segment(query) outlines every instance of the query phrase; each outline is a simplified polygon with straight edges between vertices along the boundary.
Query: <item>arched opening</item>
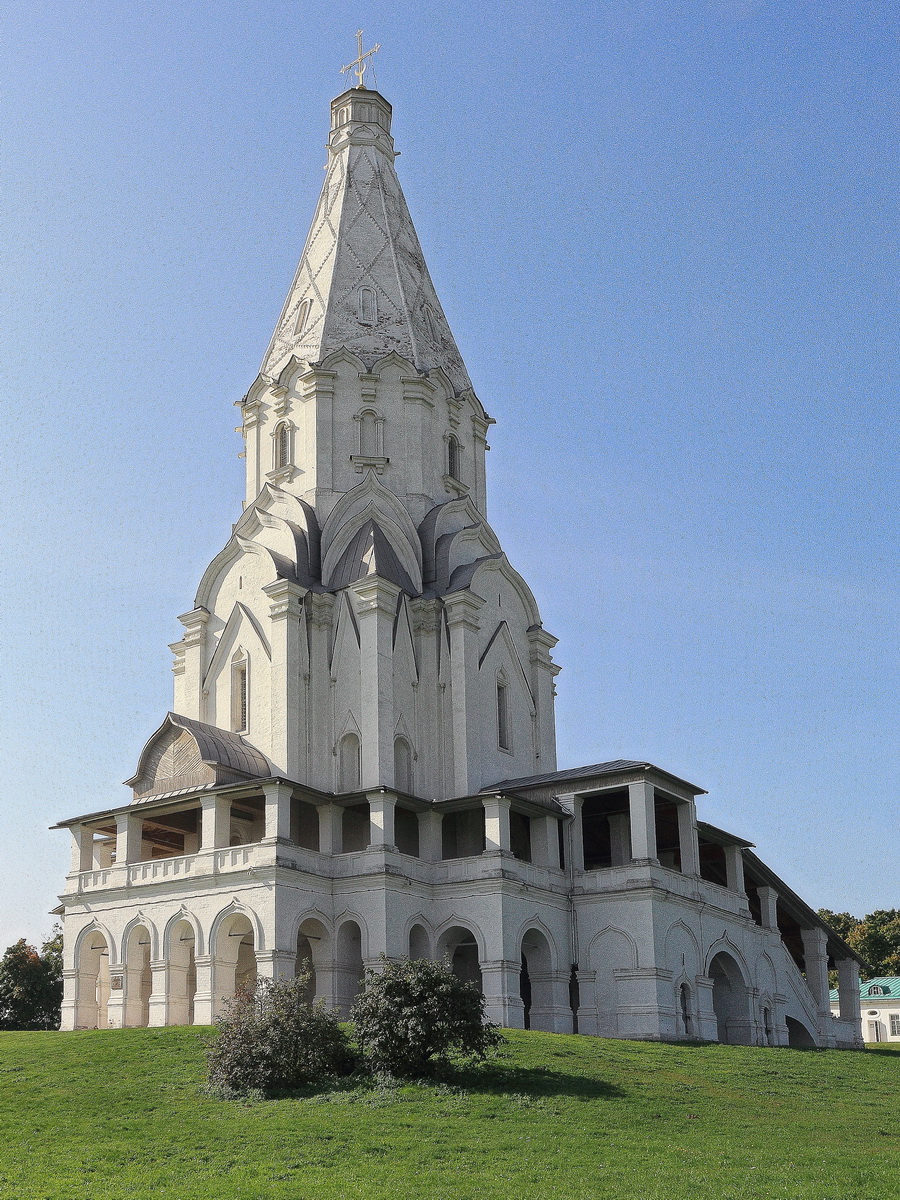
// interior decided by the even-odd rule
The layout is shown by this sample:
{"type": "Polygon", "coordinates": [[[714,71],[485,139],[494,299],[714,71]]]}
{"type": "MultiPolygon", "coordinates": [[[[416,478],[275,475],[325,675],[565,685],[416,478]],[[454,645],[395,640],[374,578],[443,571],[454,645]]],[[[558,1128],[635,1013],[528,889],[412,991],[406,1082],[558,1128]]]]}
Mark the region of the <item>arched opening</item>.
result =
{"type": "Polygon", "coordinates": [[[335,963],[335,1007],[345,1016],[349,1014],[350,1007],[362,989],[364,976],[364,967],[362,955],[362,936],[360,926],[354,921],[348,920],[341,925],[337,933],[335,963]]]}
{"type": "Polygon", "coordinates": [[[189,921],[184,919],[178,921],[169,934],[168,961],[168,1000],[167,1023],[171,1025],[191,1025],[194,1021],[194,1000],[196,991],[195,938],[194,928],[189,921]]]}
{"type": "Polygon", "coordinates": [[[450,478],[461,481],[461,446],[457,438],[451,434],[447,440],[448,454],[447,458],[448,464],[448,474],[450,478]]]}
{"type": "Polygon", "coordinates": [[[554,1032],[556,1027],[554,1007],[552,958],[549,942],[541,931],[534,929],[527,931],[522,939],[521,952],[520,995],[524,1006],[525,1028],[554,1032]]]}
{"type": "Polygon", "coordinates": [[[413,793],[412,760],[412,752],[408,741],[403,736],[397,736],[394,742],[394,786],[399,790],[409,793],[413,793]]]}
{"type": "Polygon", "coordinates": [[[449,959],[452,971],[461,980],[473,983],[482,991],[482,975],[477,942],[473,933],[464,927],[455,926],[444,932],[438,941],[438,959],[449,959]]]}
{"type": "Polygon", "coordinates": [[[811,1034],[804,1024],[792,1017],[787,1016],[786,1021],[788,1036],[788,1043],[791,1048],[808,1048],[815,1047],[816,1043],[811,1034]]]}
{"type": "Polygon", "coordinates": [[[124,1023],[125,1027],[146,1027],[149,1023],[149,1003],[152,990],[151,955],[151,935],[145,925],[137,925],[129,932],[125,947],[125,988],[124,1023]]]}
{"type": "Polygon", "coordinates": [[[98,929],[88,932],[83,940],[78,953],[77,1008],[76,1027],[94,1029],[108,1029],[108,1006],[110,990],[109,946],[105,937],[98,929]]]}
{"type": "Polygon", "coordinates": [[[331,968],[330,957],[331,953],[330,938],[324,925],[315,918],[309,918],[301,923],[298,932],[295,971],[298,975],[305,971],[309,973],[309,983],[306,995],[310,1004],[322,998],[330,1005],[333,999],[330,972],[331,968]]]}
{"type": "Polygon", "coordinates": [[[420,924],[416,924],[411,927],[409,938],[409,958],[414,960],[423,959],[430,959],[430,940],[426,929],[420,924]]]}
{"type": "Polygon", "coordinates": [[[242,913],[234,913],[222,922],[216,935],[214,952],[215,990],[216,1002],[214,1016],[221,1010],[222,1005],[240,992],[249,991],[255,987],[257,973],[253,927],[248,917],[242,913]]]}
{"type": "Polygon", "coordinates": [[[345,792],[357,790],[360,784],[360,743],[359,738],[354,732],[348,732],[340,739],[338,756],[339,762],[339,774],[338,791],[345,792]]]}
{"type": "Polygon", "coordinates": [[[686,982],[682,982],[679,988],[679,1010],[682,1036],[689,1038],[694,1037],[694,1024],[693,1019],[691,990],[686,982]]]}
{"type": "Polygon", "coordinates": [[[726,952],[718,952],[710,964],[709,975],[713,982],[713,1007],[717,1021],[717,1041],[728,1044],[750,1044],[747,989],[736,961],[726,952]]]}

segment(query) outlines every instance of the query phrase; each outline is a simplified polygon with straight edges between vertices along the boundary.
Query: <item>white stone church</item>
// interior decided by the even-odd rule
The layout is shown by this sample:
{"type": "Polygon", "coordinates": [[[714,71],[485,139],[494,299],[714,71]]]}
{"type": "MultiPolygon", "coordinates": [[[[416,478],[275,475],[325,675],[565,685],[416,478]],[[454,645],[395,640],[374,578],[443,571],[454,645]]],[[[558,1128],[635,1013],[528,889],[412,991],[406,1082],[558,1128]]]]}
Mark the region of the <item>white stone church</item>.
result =
{"type": "Polygon", "coordinates": [[[316,996],[346,1014],[366,965],[386,956],[449,958],[458,974],[481,984],[490,1018],[506,1026],[644,1039],[705,1039],[764,1045],[860,1046],[858,961],[852,951],[738,837],[696,819],[697,787],[649,763],[618,760],[558,771],[555,752],[553,646],[529,586],[510,564],[487,520],[485,464],[489,418],[476,395],[436,294],[395,172],[390,103],[360,84],[332,102],[327,177],[294,280],[257,379],[241,403],[246,461],[246,501],[232,536],[205,572],[175,651],[175,702],[136,763],[129,802],[66,820],[74,850],[61,908],[65,935],[64,1029],[210,1023],[239,986],[259,976],[291,976],[301,961],[311,963],[316,996]],[[840,972],[840,1015],[829,1012],[829,967],[840,972]]]}

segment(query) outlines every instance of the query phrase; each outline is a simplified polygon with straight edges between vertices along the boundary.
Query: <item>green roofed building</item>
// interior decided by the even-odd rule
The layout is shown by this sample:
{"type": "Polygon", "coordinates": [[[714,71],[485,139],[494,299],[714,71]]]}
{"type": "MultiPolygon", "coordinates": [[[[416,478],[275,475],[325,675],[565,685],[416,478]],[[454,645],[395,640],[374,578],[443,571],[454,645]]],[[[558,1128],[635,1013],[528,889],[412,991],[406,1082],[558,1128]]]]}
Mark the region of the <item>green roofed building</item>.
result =
{"type": "MultiPolygon", "coordinates": [[[[860,1001],[862,1034],[864,1041],[869,1043],[888,1042],[900,1042],[900,975],[863,980],[860,984],[860,1001]]],[[[830,992],[831,1009],[833,1014],[839,1013],[838,992],[836,988],[830,992]]]]}

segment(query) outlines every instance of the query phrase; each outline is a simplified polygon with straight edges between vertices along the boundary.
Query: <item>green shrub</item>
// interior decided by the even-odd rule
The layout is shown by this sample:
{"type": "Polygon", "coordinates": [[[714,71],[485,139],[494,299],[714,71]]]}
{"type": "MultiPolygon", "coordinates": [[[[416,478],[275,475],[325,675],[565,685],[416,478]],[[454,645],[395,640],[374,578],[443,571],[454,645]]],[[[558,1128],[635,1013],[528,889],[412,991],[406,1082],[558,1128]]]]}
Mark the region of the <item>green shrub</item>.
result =
{"type": "Polygon", "coordinates": [[[496,1050],[503,1041],[496,1026],[484,1020],[484,996],[474,984],[461,981],[454,975],[449,964],[422,960],[390,961],[383,957],[381,968],[367,970],[364,991],[354,1004],[351,1013],[358,1043],[367,1063],[375,1072],[402,1078],[421,1078],[454,1055],[473,1061],[483,1060],[496,1050]]]}
{"type": "Polygon", "coordinates": [[[275,1092],[347,1074],[353,1068],[354,1060],[347,1038],[334,1015],[326,1011],[323,1002],[310,1005],[308,998],[309,975],[301,972],[295,978],[275,981],[260,978],[254,990],[242,993],[229,1002],[223,1015],[216,1020],[217,1033],[208,1053],[208,1077],[210,1086],[219,1093],[275,1092]]]}

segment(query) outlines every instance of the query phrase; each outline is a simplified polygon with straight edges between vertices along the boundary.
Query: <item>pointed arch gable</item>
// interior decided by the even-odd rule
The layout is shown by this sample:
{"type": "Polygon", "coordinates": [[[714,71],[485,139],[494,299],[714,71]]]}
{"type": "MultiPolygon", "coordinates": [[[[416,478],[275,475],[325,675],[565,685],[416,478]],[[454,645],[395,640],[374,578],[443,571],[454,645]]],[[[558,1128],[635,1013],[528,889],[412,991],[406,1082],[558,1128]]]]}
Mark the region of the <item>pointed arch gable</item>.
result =
{"type": "Polygon", "coordinates": [[[560,958],[560,952],[557,947],[555,938],[549,927],[536,914],[521,923],[518,932],[516,942],[517,954],[521,952],[522,943],[529,932],[535,931],[541,934],[547,943],[550,955],[552,971],[558,969],[560,958]]]}
{"type": "Polygon", "coordinates": [[[708,948],[704,965],[704,973],[708,976],[710,966],[717,955],[723,953],[732,959],[738,968],[745,986],[750,986],[751,976],[749,968],[743,955],[728,933],[724,932],[722,936],[708,948]]]}
{"type": "Polygon", "coordinates": [[[216,678],[225,661],[237,646],[241,629],[252,631],[252,641],[263,651],[267,660],[271,662],[271,647],[258,620],[249,608],[241,602],[237,600],[218,638],[217,644],[202,681],[205,687],[211,679],[216,678]]]}
{"type": "Polygon", "coordinates": [[[589,944],[588,951],[588,961],[593,968],[596,963],[596,956],[598,947],[602,939],[611,935],[617,936],[621,941],[621,945],[628,950],[630,961],[627,965],[629,969],[636,969],[639,964],[638,948],[635,939],[627,932],[619,927],[606,925],[594,935],[589,944]]]}
{"type": "Polygon", "coordinates": [[[415,526],[406,508],[394,494],[381,483],[374,471],[368,470],[363,481],[340,498],[325,522],[321,537],[323,578],[328,578],[336,558],[365,519],[375,520],[387,533],[391,533],[401,560],[412,559],[407,569],[413,581],[421,589],[422,564],[420,543],[415,526]],[[362,516],[366,517],[357,523],[349,534],[344,532],[344,525],[362,516]],[[331,552],[339,534],[343,534],[337,556],[331,552]]]}
{"type": "Polygon", "coordinates": [[[476,586],[484,572],[499,571],[505,580],[510,584],[522,601],[527,621],[530,626],[541,626],[540,612],[532,592],[522,577],[509,563],[504,552],[494,555],[489,555],[474,562],[456,568],[451,576],[448,587],[448,593],[469,589],[477,592],[476,586]]]}
{"type": "Polygon", "coordinates": [[[109,953],[110,962],[121,962],[116,942],[107,926],[95,918],[80,930],[77,936],[74,949],[74,963],[77,969],[84,948],[84,944],[88,937],[98,932],[104,939],[109,953]]]}
{"type": "Polygon", "coordinates": [[[491,652],[499,642],[506,649],[508,658],[513,671],[523,687],[530,703],[532,714],[535,710],[535,706],[533,693],[516,646],[509,629],[508,624],[504,619],[498,626],[492,635],[479,659],[479,671],[491,663],[487,662],[491,656],[491,652]]]}
{"type": "Polygon", "coordinates": [[[437,576],[436,554],[438,543],[448,535],[452,536],[466,529],[479,528],[487,553],[499,553],[501,548],[499,540],[491,527],[477,508],[469,494],[442,503],[432,508],[419,524],[418,532],[423,554],[423,575],[427,582],[434,582],[437,576]]]}

